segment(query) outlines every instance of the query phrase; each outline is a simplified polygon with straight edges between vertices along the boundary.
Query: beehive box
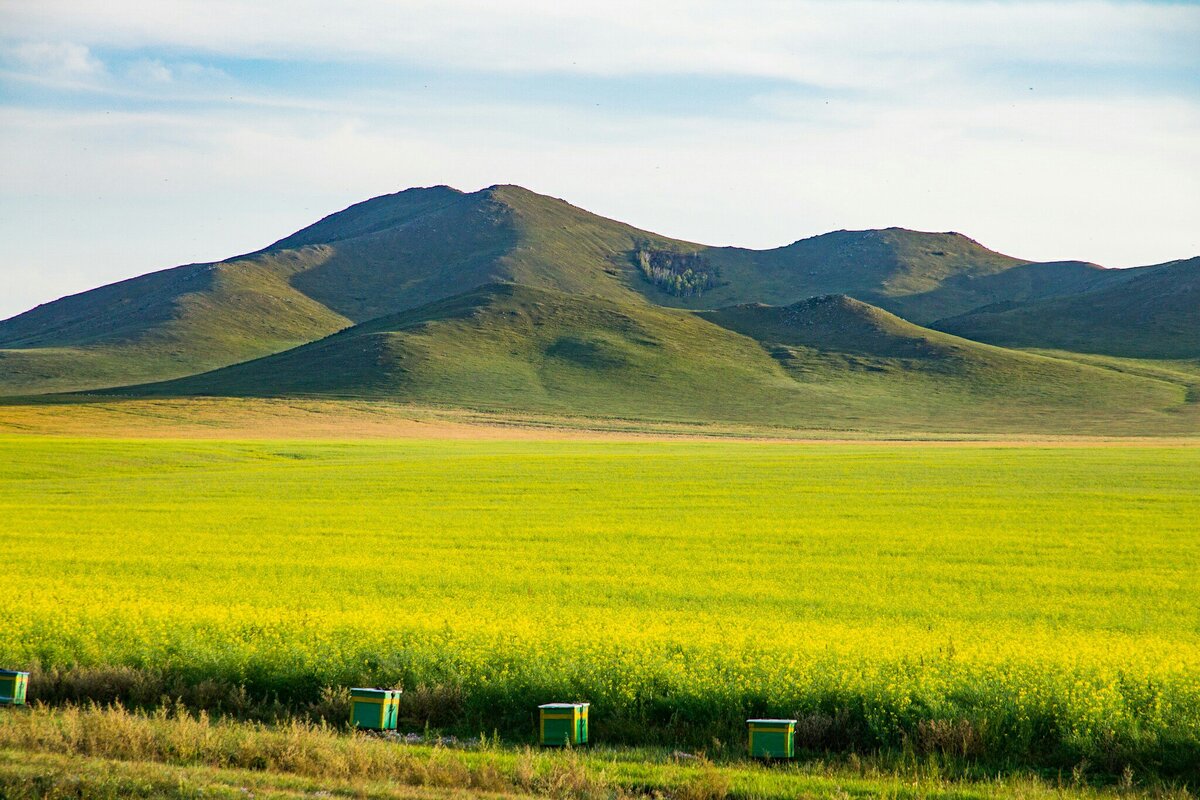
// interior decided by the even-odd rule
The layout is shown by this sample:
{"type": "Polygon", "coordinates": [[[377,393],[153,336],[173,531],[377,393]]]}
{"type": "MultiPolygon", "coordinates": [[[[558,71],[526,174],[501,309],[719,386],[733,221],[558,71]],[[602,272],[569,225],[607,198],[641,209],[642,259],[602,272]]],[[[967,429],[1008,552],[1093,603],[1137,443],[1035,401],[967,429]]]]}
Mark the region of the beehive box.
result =
{"type": "Polygon", "coordinates": [[[789,759],[794,757],[794,744],[796,719],[763,719],[748,719],[749,741],[748,748],[750,756],[756,758],[781,759],[789,759]]]}
{"type": "Polygon", "coordinates": [[[376,730],[395,730],[397,723],[400,691],[374,688],[351,688],[351,724],[355,727],[376,730]]]}
{"type": "Polygon", "coordinates": [[[9,705],[25,705],[29,676],[28,672],[5,670],[0,670],[0,704],[9,705]]]}
{"type": "Polygon", "coordinates": [[[589,732],[589,703],[552,703],[539,706],[540,725],[540,743],[544,746],[558,746],[587,744],[589,732]]]}

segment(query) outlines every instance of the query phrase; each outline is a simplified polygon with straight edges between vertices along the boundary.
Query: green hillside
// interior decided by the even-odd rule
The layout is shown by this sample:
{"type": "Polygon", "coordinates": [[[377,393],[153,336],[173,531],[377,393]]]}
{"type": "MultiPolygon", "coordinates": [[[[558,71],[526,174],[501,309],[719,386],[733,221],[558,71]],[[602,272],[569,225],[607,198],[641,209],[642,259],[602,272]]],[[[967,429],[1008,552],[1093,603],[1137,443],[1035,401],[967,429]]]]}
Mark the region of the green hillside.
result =
{"type": "Polygon", "coordinates": [[[292,347],[348,326],[349,321],[289,286],[288,278],[320,258],[318,254],[264,254],[229,263],[191,265],[151,274],[49,303],[0,324],[0,394],[28,394],[78,390],[186,375],[292,347]]]}
{"type": "Polygon", "coordinates": [[[384,398],[512,411],[833,428],[1143,432],[1185,428],[1195,388],[1155,373],[999,349],[916,325],[942,317],[947,331],[998,344],[1173,359],[1196,357],[1195,261],[1122,272],[1077,262],[1034,264],[997,253],[958,233],[923,233],[899,229],[834,232],[766,251],[708,247],[647,232],[519,187],[499,185],[470,194],[444,186],[404,191],[358,203],[252,254],[217,263],[176,267],[62,299],[0,323],[0,396],[137,387],[124,393],[384,398]]]}
{"type": "Polygon", "coordinates": [[[714,421],[856,430],[989,430],[1095,432],[1171,427],[1185,391],[1173,383],[979,344],[915,326],[879,309],[847,298],[818,298],[787,308],[748,306],[701,314],[653,306],[642,301],[619,302],[509,284],[493,284],[413,310],[380,318],[280,354],[175,381],[116,390],[121,395],[371,398],[509,411],[698,422],[714,421]]]}
{"type": "Polygon", "coordinates": [[[699,252],[719,273],[718,286],[699,297],[672,297],[670,291],[649,292],[655,301],[701,309],[755,301],[783,306],[808,297],[829,294],[846,294],[881,307],[920,324],[1001,301],[1021,301],[1065,295],[1101,286],[1122,273],[1083,262],[1028,262],[992,251],[959,233],[928,233],[890,227],[884,230],[838,231],[802,240],[786,247],[762,251],[733,248],[708,248],[699,252]]]}
{"type": "Polygon", "coordinates": [[[632,294],[624,282],[634,242],[650,242],[654,247],[677,248],[683,244],[605,219],[517,187],[493,187],[469,195],[444,186],[387,195],[352,206],[255,253],[216,264],[191,265],[153,273],[43,305],[0,324],[0,395],[88,389],[182,376],[255,358],[320,338],[353,323],[408,309],[498,280],[513,281],[574,293],[614,298],[632,294]]]}
{"type": "Polygon", "coordinates": [[[720,273],[721,285],[701,297],[671,298],[667,292],[658,292],[655,301],[706,309],[752,301],[783,305],[808,297],[829,294],[844,294],[866,301],[920,324],[963,313],[994,303],[1038,300],[1086,291],[1118,281],[1124,272],[1084,262],[1028,262],[995,252],[959,233],[928,233],[890,227],[884,230],[838,231],[802,240],[786,247],[762,251],[728,248],[703,249],[702,254],[720,273]]]}
{"type": "Polygon", "coordinates": [[[844,295],[829,295],[811,298],[785,307],[752,304],[729,307],[711,312],[701,312],[702,317],[766,343],[872,357],[931,361],[948,357],[963,349],[976,354],[981,350],[975,345],[916,325],[871,305],[844,295]]]}
{"type": "Polygon", "coordinates": [[[575,294],[617,298],[630,294],[624,281],[628,257],[637,241],[667,248],[692,247],[581,210],[563,201],[539,195],[519,187],[499,186],[468,194],[444,187],[403,192],[358,204],[271,246],[267,252],[287,252],[294,248],[319,247],[330,255],[319,264],[292,277],[292,285],[313,299],[358,322],[409,309],[489,283],[504,281],[575,294]]]}
{"type": "Polygon", "coordinates": [[[380,318],[281,354],[168,383],[119,391],[132,394],[375,397],[504,409],[699,419],[710,416],[752,420],[767,398],[786,397],[791,383],[775,362],[751,340],[709,324],[688,313],[639,302],[620,303],[509,284],[492,284],[413,310],[380,318]]]}
{"type": "Polygon", "coordinates": [[[959,314],[984,305],[1050,297],[1095,286],[1113,272],[1082,264],[1037,265],[998,254],[961,235],[921,233],[899,229],[834,232],[768,251],[710,247],[674,240],[589,213],[570,204],[514,186],[497,186],[469,194],[443,186],[380,196],[331,215],[259,252],[215,264],[191,265],[146,275],[49,303],[0,324],[0,395],[79,390],[180,377],[274,353],[320,338],[350,325],[411,309],[498,281],[625,303],[644,297],[659,305],[705,309],[752,301],[785,305],[817,294],[846,293],[920,322],[959,314]]]}
{"type": "MultiPolygon", "coordinates": [[[[896,228],[883,230],[839,231],[801,240],[785,247],[761,251],[734,248],[712,248],[702,251],[720,273],[721,285],[701,298],[687,299],[680,303],[695,308],[710,308],[746,302],[759,302],[783,305],[818,294],[847,294],[882,306],[919,322],[947,315],[941,311],[951,307],[961,312],[982,304],[968,288],[945,286],[957,276],[988,276],[1029,263],[994,252],[958,233],[925,233],[896,228]]],[[[665,297],[655,297],[661,302],[674,302],[665,297]]]]}
{"type": "Polygon", "coordinates": [[[1145,359],[1200,359],[1200,257],[1124,272],[1091,291],[1036,302],[1008,303],[939,321],[937,328],[959,335],[1008,347],[1045,348],[1145,359]]]}
{"type": "Polygon", "coordinates": [[[1013,431],[1090,429],[1108,418],[1113,425],[1129,430],[1144,426],[1184,431],[1193,429],[1197,421],[1195,398],[1187,382],[1174,375],[1139,374],[1102,364],[1087,364],[991,346],[918,326],[883,310],[843,295],[816,297],[786,307],[743,305],[702,313],[707,319],[758,340],[798,382],[826,381],[846,393],[847,418],[868,424],[870,417],[853,417],[851,400],[865,395],[871,398],[868,408],[881,419],[914,418],[933,429],[1007,428],[1013,431]]]}

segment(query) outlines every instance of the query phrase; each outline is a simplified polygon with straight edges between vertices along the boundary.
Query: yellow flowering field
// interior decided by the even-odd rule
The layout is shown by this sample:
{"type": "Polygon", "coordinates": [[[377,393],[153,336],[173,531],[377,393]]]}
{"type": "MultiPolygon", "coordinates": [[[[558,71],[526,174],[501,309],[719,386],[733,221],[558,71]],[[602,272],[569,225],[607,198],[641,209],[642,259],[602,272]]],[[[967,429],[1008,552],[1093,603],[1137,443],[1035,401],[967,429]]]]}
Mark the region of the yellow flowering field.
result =
{"type": "Polygon", "coordinates": [[[737,742],[746,715],[795,715],[801,747],[819,750],[909,748],[1006,763],[1067,766],[1081,762],[1191,776],[1200,764],[1200,448],[1163,446],[801,445],[745,442],[579,441],[184,442],[11,437],[0,440],[0,588],[8,606],[0,639],[0,666],[61,675],[65,669],[125,668],[185,686],[237,687],[254,704],[301,707],[344,685],[399,685],[407,690],[406,724],[528,739],[537,702],[590,700],[595,738],[615,742],[717,747],[737,742]]]}

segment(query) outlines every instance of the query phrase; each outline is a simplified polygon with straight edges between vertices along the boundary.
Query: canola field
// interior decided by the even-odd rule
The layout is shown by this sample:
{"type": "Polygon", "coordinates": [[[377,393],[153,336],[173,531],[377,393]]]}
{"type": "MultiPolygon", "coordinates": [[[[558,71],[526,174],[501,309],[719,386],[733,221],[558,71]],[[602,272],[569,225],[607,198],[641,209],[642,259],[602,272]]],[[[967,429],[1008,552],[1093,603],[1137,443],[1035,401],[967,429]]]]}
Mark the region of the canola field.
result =
{"type": "Polygon", "coordinates": [[[795,716],[800,749],[941,753],[984,763],[1142,770],[1194,778],[1200,765],[1200,447],[987,447],[976,445],[804,445],[742,442],[590,441],[188,442],[0,438],[0,593],[5,600],[0,666],[33,669],[44,690],[67,669],[141,675],[208,690],[188,696],[243,715],[264,704],[307,708],[343,685],[403,686],[405,725],[530,740],[535,704],[555,700],[589,700],[594,740],[721,749],[739,746],[746,716],[795,716]]]}

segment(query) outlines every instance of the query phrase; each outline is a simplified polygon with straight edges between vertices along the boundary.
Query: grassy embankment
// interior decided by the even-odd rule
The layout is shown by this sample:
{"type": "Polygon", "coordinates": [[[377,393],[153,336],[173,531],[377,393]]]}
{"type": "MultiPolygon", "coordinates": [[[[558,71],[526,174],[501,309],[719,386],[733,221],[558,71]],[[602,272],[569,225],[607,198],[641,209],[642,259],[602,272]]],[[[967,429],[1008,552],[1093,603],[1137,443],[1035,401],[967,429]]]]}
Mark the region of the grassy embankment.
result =
{"type": "Polygon", "coordinates": [[[646,797],[709,800],[724,798],[833,798],[870,797],[975,800],[998,798],[1101,800],[1137,796],[1184,800],[1193,797],[1183,785],[1146,781],[1129,770],[1109,789],[1096,788],[1083,769],[1055,776],[962,774],[961,761],[933,758],[807,757],[793,764],[757,764],[746,761],[714,761],[697,754],[659,749],[590,748],[558,753],[503,746],[489,740],[430,744],[342,734],[326,727],[295,721],[278,727],[213,719],[177,709],[142,715],[119,708],[38,708],[0,714],[0,796],[7,798],[271,798],[316,797],[399,798],[567,797],[589,799],[646,797]]]}

